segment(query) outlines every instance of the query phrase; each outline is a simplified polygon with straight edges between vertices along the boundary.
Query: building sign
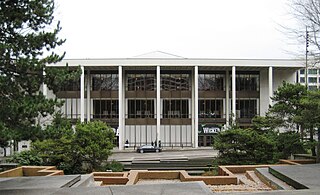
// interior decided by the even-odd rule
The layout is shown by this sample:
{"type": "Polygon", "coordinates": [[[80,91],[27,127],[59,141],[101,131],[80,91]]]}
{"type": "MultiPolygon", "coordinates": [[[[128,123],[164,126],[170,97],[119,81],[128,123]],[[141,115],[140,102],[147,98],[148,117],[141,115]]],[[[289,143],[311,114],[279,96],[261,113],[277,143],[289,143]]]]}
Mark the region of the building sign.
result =
{"type": "Polygon", "coordinates": [[[220,132],[221,131],[221,127],[217,125],[208,125],[202,124],[198,126],[200,127],[199,128],[198,133],[201,134],[216,134],[220,132]]]}
{"type": "Polygon", "coordinates": [[[112,129],[117,137],[118,135],[119,137],[119,128],[112,128],[112,129]]]}

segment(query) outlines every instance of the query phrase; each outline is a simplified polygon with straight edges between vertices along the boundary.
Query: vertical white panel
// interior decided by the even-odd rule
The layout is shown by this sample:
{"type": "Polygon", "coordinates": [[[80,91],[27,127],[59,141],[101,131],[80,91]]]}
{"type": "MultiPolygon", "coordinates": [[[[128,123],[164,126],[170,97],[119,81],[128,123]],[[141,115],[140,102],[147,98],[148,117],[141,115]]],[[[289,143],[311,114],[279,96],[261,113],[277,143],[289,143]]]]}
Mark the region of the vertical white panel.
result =
{"type": "Polygon", "coordinates": [[[89,122],[91,117],[90,112],[91,114],[90,110],[91,106],[90,102],[91,104],[90,89],[91,83],[90,70],[87,70],[87,84],[86,88],[87,92],[86,105],[86,117],[88,122],[89,122]]]}
{"type": "Polygon", "coordinates": [[[91,99],[90,102],[90,117],[93,118],[93,99],[91,99]]]}
{"type": "Polygon", "coordinates": [[[72,101],[72,113],[73,117],[79,118],[78,117],[80,116],[75,114],[79,114],[79,110],[78,107],[80,106],[79,103],[79,99],[71,99],[72,101]]]}
{"type": "Polygon", "coordinates": [[[119,128],[118,126],[119,132],[119,150],[123,150],[124,148],[124,125],[125,125],[122,119],[123,119],[123,100],[124,98],[122,89],[124,84],[123,81],[123,77],[122,68],[121,64],[118,68],[118,89],[119,107],[119,114],[118,118],[119,122],[119,128]]]}
{"type": "MultiPolygon", "coordinates": [[[[156,125],[152,125],[151,127],[152,135],[151,141],[156,139],[157,130],[157,126],[156,125]]],[[[163,137],[163,129],[160,128],[161,133],[160,134],[161,138],[160,136],[160,140],[164,140],[163,137]]]]}
{"type": "Polygon", "coordinates": [[[84,103],[85,101],[84,112],[86,117],[87,113],[87,99],[85,97],[84,101],[85,99],[84,103]]]}
{"type": "Polygon", "coordinates": [[[139,125],[141,134],[141,143],[144,144],[145,144],[147,138],[146,127],[145,125],[139,125]]]}
{"type": "Polygon", "coordinates": [[[229,86],[230,75],[229,74],[229,70],[226,70],[226,76],[225,80],[227,81],[225,83],[226,87],[225,85],[226,91],[225,105],[224,109],[225,107],[226,126],[228,127],[230,123],[229,124],[230,118],[230,114],[229,110],[230,112],[230,108],[229,104],[230,106],[229,99],[230,99],[229,94],[230,91],[229,86]]]}
{"type": "Polygon", "coordinates": [[[177,142],[180,147],[181,145],[181,126],[183,125],[175,125],[176,137],[176,142],[177,142]]]}
{"type": "Polygon", "coordinates": [[[234,65],[232,68],[232,113],[233,117],[232,115],[232,121],[234,125],[236,118],[236,68],[234,65]]]}
{"type": "Polygon", "coordinates": [[[80,86],[80,121],[83,122],[84,122],[85,114],[85,105],[84,96],[85,92],[84,79],[85,78],[84,75],[84,66],[81,66],[81,69],[82,73],[81,71],[80,86]]]}
{"type": "Polygon", "coordinates": [[[134,127],[136,132],[136,140],[138,147],[140,145],[141,141],[141,133],[140,126],[135,125],[134,127]]]}
{"type": "Polygon", "coordinates": [[[194,131],[194,147],[197,148],[198,146],[198,113],[197,115],[198,111],[198,66],[195,66],[194,78],[194,82],[195,90],[194,97],[195,101],[194,99],[195,108],[194,106],[195,114],[194,131]]]}
{"type": "Polygon", "coordinates": [[[150,143],[151,143],[152,139],[152,135],[153,131],[152,133],[152,127],[150,125],[146,125],[147,135],[146,134],[147,138],[147,144],[150,143]]]}
{"type": "Polygon", "coordinates": [[[174,145],[175,146],[176,139],[175,138],[175,129],[173,125],[169,125],[170,137],[171,145],[174,145]]]}
{"type": "MultiPolygon", "coordinates": [[[[166,142],[165,139],[166,141],[165,135],[166,137],[166,133],[163,125],[160,126],[160,130],[161,134],[160,132],[160,138],[161,142],[166,142]]],[[[154,128],[156,129],[156,125],[154,128]]]]}
{"type": "Polygon", "coordinates": [[[160,140],[160,124],[161,126],[160,119],[161,121],[160,117],[161,113],[160,107],[161,101],[160,97],[161,98],[160,94],[161,86],[160,88],[161,83],[160,81],[161,77],[160,70],[160,66],[157,66],[156,69],[156,101],[157,99],[156,104],[157,108],[156,110],[157,124],[156,122],[157,126],[157,133],[156,137],[157,143],[159,138],[160,140]]]}
{"type": "Polygon", "coordinates": [[[269,97],[269,105],[273,106],[272,105],[272,99],[271,99],[273,95],[273,69],[271,65],[269,68],[268,81],[270,82],[268,83],[269,95],[268,93],[269,97]]]}
{"type": "Polygon", "coordinates": [[[130,133],[130,126],[129,125],[125,125],[124,132],[124,140],[129,140],[127,141],[131,142],[130,135],[129,137],[130,133]]]}
{"type": "MultiPolygon", "coordinates": [[[[192,94],[191,105],[191,120],[192,118],[191,123],[192,129],[195,129],[195,114],[198,114],[198,111],[195,110],[195,103],[194,105],[195,97],[195,88],[194,81],[195,83],[194,79],[195,75],[194,73],[194,69],[192,70],[191,83],[192,94]]],[[[192,147],[195,147],[195,143],[194,139],[195,135],[195,131],[192,131],[192,135],[191,133],[192,139],[192,147]]]]}
{"type": "Polygon", "coordinates": [[[192,136],[191,138],[192,134],[192,128],[189,124],[187,127],[187,142],[191,143],[192,141],[192,136]]]}
{"type": "MultiPolygon", "coordinates": [[[[46,84],[44,83],[42,83],[42,91],[44,96],[47,97],[48,97],[48,89],[46,84]]],[[[44,68],[43,72],[43,76],[46,77],[46,73],[44,68]]]]}
{"type": "Polygon", "coordinates": [[[67,114],[65,113],[66,107],[66,102],[65,100],[63,104],[60,109],[60,110],[62,114],[67,114]]]}
{"type": "Polygon", "coordinates": [[[164,127],[165,133],[166,134],[165,141],[168,145],[169,146],[171,146],[170,131],[170,127],[171,126],[167,125],[162,126],[164,127]]]}
{"type": "Polygon", "coordinates": [[[187,140],[187,125],[181,125],[182,140],[182,141],[184,145],[187,140]]]}
{"type": "Polygon", "coordinates": [[[260,72],[260,83],[259,87],[260,87],[259,91],[260,95],[260,99],[262,104],[258,104],[258,108],[259,106],[261,113],[260,111],[260,116],[265,116],[265,115],[269,108],[269,90],[268,73],[268,69],[262,69],[260,72]]]}
{"type": "Polygon", "coordinates": [[[67,118],[70,118],[71,114],[71,107],[72,103],[71,105],[71,99],[67,99],[65,100],[66,104],[66,113],[65,113],[67,116],[67,118]]]}

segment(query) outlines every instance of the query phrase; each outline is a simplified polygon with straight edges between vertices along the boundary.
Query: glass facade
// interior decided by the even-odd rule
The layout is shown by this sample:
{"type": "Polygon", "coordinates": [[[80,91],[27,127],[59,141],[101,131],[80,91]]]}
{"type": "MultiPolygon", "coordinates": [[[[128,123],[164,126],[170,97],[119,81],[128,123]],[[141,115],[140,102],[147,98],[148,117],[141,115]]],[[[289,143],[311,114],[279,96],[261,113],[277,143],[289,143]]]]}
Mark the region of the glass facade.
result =
{"type": "Polygon", "coordinates": [[[240,99],[236,100],[236,110],[237,118],[252,118],[257,115],[257,101],[256,99],[242,100],[244,99],[240,99]]]}
{"type": "Polygon", "coordinates": [[[202,99],[204,100],[199,100],[199,102],[198,106],[199,110],[198,112],[199,118],[223,118],[223,101],[222,99],[218,100],[206,100],[202,99]]]}
{"type": "Polygon", "coordinates": [[[190,78],[189,74],[161,74],[161,90],[170,91],[187,91],[191,90],[190,78]]]}
{"type": "Polygon", "coordinates": [[[308,74],[317,74],[317,69],[308,69],[308,74]]]}
{"type": "Polygon", "coordinates": [[[126,87],[127,91],[152,91],[156,90],[155,78],[155,74],[127,74],[127,83],[126,87]]]}
{"type": "Polygon", "coordinates": [[[311,90],[317,90],[318,89],[317,86],[308,86],[308,89],[311,90]]]}
{"type": "MultiPolygon", "coordinates": [[[[260,86],[259,85],[260,80],[259,77],[259,73],[245,73],[237,72],[236,75],[236,91],[259,91],[260,86]]],[[[232,78],[230,78],[230,90],[231,88],[232,82],[232,78]]],[[[232,77],[231,75],[230,77],[232,77]]]]}
{"type": "Polygon", "coordinates": [[[185,99],[174,99],[168,100],[164,99],[163,102],[162,118],[190,118],[189,107],[189,100],[185,99]]]}
{"type": "Polygon", "coordinates": [[[317,83],[317,77],[308,77],[308,82],[311,83],[317,83]]]}
{"type": "Polygon", "coordinates": [[[73,81],[69,82],[65,85],[62,85],[60,89],[62,91],[80,91],[80,79],[76,81],[73,81]]]}
{"type": "Polygon", "coordinates": [[[202,91],[211,91],[224,90],[224,84],[225,74],[199,74],[198,78],[199,86],[199,90],[202,91]]]}
{"type": "Polygon", "coordinates": [[[92,74],[92,90],[95,91],[105,91],[118,90],[118,74],[92,74]]]}
{"type": "Polygon", "coordinates": [[[101,118],[99,119],[108,118],[118,118],[119,112],[119,101],[117,100],[93,100],[93,118],[101,118]]]}
{"type": "Polygon", "coordinates": [[[139,99],[131,100],[129,98],[128,103],[128,113],[127,118],[154,118],[155,114],[154,104],[154,100],[137,100],[139,99]]]}

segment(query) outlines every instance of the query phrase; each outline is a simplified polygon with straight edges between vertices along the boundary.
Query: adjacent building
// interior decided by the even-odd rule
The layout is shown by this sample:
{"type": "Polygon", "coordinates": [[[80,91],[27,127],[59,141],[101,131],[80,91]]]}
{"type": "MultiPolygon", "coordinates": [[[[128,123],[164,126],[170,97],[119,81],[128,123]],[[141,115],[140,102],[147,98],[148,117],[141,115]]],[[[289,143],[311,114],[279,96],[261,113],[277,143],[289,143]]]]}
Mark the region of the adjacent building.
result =
{"type": "Polygon", "coordinates": [[[307,69],[309,70],[308,71],[306,76],[305,72],[306,74],[305,69],[300,69],[302,70],[297,71],[297,81],[302,84],[306,84],[306,79],[305,79],[307,76],[307,82],[309,91],[310,90],[319,90],[320,88],[320,71],[319,67],[311,67],[307,69]]]}
{"type": "Polygon", "coordinates": [[[65,66],[67,62],[70,67],[81,67],[82,73],[79,81],[62,87],[61,91],[55,94],[44,87],[44,94],[48,97],[57,97],[65,102],[61,110],[68,118],[82,121],[103,120],[117,131],[119,148],[123,149],[127,139],[131,147],[154,143],[159,144],[163,147],[190,147],[209,146],[212,142],[212,134],[228,126],[232,121],[236,121],[240,126],[250,126],[252,118],[257,115],[264,115],[272,102],[270,98],[279,85],[284,81],[291,82],[296,82],[296,71],[303,68],[303,63],[295,60],[251,59],[204,59],[185,58],[161,52],[154,52],[132,58],[100,59],[66,59],[57,64],[47,65],[56,67],[65,66]]]}

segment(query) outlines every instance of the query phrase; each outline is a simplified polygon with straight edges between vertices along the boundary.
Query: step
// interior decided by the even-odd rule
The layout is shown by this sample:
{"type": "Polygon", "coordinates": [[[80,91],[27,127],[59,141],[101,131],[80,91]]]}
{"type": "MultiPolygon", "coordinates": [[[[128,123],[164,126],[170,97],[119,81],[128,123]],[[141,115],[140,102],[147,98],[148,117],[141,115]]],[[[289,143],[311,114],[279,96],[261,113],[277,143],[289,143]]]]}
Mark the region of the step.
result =
{"type": "Polygon", "coordinates": [[[75,187],[91,187],[96,185],[94,179],[93,174],[83,174],[85,175],[81,175],[81,177],[79,181],[71,186],[72,188],[75,187]]]}
{"type": "Polygon", "coordinates": [[[209,168],[207,167],[132,167],[128,168],[130,167],[125,167],[124,170],[209,170],[209,168]]]}
{"type": "Polygon", "coordinates": [[[255,171],[256,174],[261,180],[263,182],[267,185],[273,189],[278,190],[294,190],[294,188],[283,181],[277,178],[270,173],[268,168],[256,168],[255,171]]]}

